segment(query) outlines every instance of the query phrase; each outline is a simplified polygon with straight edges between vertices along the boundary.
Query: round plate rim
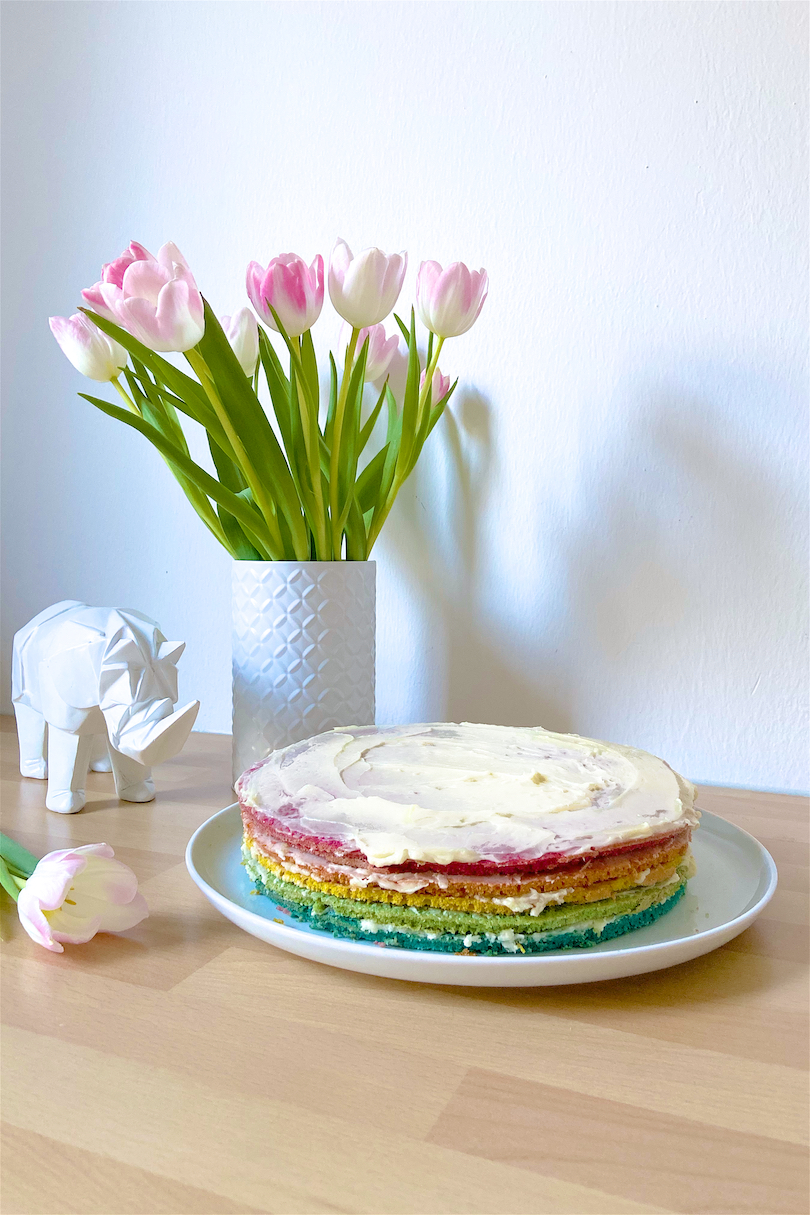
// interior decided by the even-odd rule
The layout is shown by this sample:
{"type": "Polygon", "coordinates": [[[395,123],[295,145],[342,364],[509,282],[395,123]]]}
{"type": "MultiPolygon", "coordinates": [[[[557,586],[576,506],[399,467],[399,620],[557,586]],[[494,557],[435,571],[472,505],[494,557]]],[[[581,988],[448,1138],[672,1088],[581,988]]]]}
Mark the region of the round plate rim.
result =
{"type": "MultiPolygon", "coordinates": [[[[651,958],[673,951],[678,944],[705,945],[709,948],[698,948],[692,957],[711,952],[711,941],[718,938],[718,946],[738,935],[754,921],[771,900],[776,890],[778,878],[776,865],[771,855],[761,842],[742,828],[712,812],[703,810],[702,817],[714,820],[753,843],[768,877],[766,889],[755,905],[724,923],[689,935],[666,941],[602,951],[596,954],[583,950],[548,956],[541,954],[506,957],[471,956],[401,949],[387,951],[388,958],[402,958],[403,966],[418,959],[420,968],[441,970],[448,966],[474,968],[479,973],[513,972],[519,968],[542,966],[544,973],[570,968],[573,957],[587,966],[586,958],[606,960],[620,955],[622,959],[651,958]]],[[[301,940],[301,929],[273,921],[236,903],[207,882],[194,864],[193,853],[199,839],[216,820],[239,809],[239,802],[234,802],[213,814],[195,830],[186,847],[185,862],[189,875],[208,900],[224,915],[223,906],[233,907],[241,917],[254,922],[266,933],[268,924],[272,926],[272,935],[279,940],[278,948],[286,948],[281,942],[301,940]]],[[[378,961],[380,952],[376,944],[345,940],[322,933],[316,939],[323,937],[327,945],[339,949],[339,956],[378,961]]],[[[573,982],[586,981],[580,978],[573,982]]]]}

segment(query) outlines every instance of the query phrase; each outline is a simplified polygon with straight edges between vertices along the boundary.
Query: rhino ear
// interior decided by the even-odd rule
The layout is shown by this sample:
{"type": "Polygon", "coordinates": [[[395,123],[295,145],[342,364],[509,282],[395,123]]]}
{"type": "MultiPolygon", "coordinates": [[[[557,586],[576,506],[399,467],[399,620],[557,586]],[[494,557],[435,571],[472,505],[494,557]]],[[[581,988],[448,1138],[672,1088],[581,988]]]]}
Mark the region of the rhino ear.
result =
{"type": "Polygon", "coordinates": [[[158,658],[161,662],[165,662],[169,661],[176,664],[185,649],[186,642],[176,643],[164,640],[160,645],[158,649],[158,658]]]}
{"type": "Polygon", "coordinates": [[[46,662],[47,670],[60,697],[70,706],[79,709],[94,707],[99,704],[99,674],[98,667],[105,643],[102,641],[61,651],[51,656],[46,662]]]}

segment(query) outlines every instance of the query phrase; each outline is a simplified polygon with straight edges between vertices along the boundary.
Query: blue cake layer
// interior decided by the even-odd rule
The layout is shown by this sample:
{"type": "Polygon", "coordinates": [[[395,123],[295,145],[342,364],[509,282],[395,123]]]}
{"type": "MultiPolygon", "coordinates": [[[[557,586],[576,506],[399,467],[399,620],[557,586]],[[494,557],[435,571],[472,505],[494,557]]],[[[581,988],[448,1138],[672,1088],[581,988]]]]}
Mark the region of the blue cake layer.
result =
{"type": "Polygon", "coordinates": [[[290,884],[286,883],[283,904],[279,902],[279,893],[264,883],[257,865],[249,865],[248,870],[257,892],[265,895],[284,912],[314,929],[328,932],[336,937],[403,949],[489,956],[542,953],[554,950],[586,948],[619,936],[652,923],[673,908],[684,894],[685,882],[666,900],[639,911],[616,916],[600,925],[583,926],[575,930],[539,933],[490,933],[461,935],[445,933],[415,933],[403,929],[381,930],[372,921],[341,915],[333,908],[321,902],[316,908],[310,901],[298,901],[290,896],[290,884]]]}

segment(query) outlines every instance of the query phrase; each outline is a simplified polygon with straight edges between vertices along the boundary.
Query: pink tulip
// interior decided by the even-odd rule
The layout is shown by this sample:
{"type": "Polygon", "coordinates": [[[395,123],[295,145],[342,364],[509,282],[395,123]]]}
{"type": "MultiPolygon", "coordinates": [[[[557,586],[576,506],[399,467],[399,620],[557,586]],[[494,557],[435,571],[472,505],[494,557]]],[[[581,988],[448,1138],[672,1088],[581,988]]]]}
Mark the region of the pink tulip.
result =
{"type": "MultiPolygon", "coordinates": [[[[362,328],[359,332],[356,345],[358,355],[367,336],[369,341],[365,373],[365,381],[379,380],[387,371],[400,343],[397,334],[387,338],[383,324],[377,324],[368,328],[362,328]]],[[[345,352],[351,337],[351,326],[343,325],[341,332],[339,345],[345,361],[345,352]]]]}
{"type": "Polygon", "coordinates": [[[85,314],[77,313],[70,317],[50,317],[49,324],[52,332],[63,352],[78,371],[95,381],[108,382],[117,378],[127,362],[128,355],[124,348],[105,334],[85,314]]]}
{"type": "MultiPolygon", "coordinates": [[[[153,261],[157,260],[146,248],[137,242],[131,242],[128,248],[118,258],[102,267],[101,280],[122,288],[124,272],[134,261],[153,261]]],[[[185,263],[175,246],[163,246],[175,249],[176,258],[181,264],[185,263]]]]}
{"type": "Polygon", "coordinates": [[[153,351],[165,352],[189,350],[199,342],[204,332],[204,318],[202,298],[184,258],[173,242],[164,243],[155,259],[141,246],[134,243],[120,257],[103,268],[101,281],[81,292],[84,300],[95,312],[119,325],[153,351]]]}
{"type": "Polygon", "coordinates": [[[255,371],[259,353],[258,327],[254,314],[246,306],[232,316],[220,316],[220,322],[227,338],[245,374],[251,377],[255,371]]]}
{"type": "MultiPolygon", "coordinates": [[[[433,406],[439,403],[450,389],[450,378],[443,375],[438,367],[434,371],[431,383],[431,399],[433,406]]],[[[424,389],[425,378],[426,372],[423,370],[420,382],[420,387],[424,389]]]]}
{"type": "Polygon", "coordinates": [[[131,242],[128,248],[115,261],[102,265],[101,280],[92,287],[82,291],[82,295],[85,301],[93,310],[107,319],[115,322],[115,317],[105,303],[101,290],[102,284],[111,284],[118,288],[122,288],[124,272],[134,261],[152,261],[156,260],[152,254],[137,242],[131,242]]]}
{"type": "Polygon", "coordinates": [[[148,908],[142,895],[138,893],[136,877],[126,865],[114,859],[113,849],[108,844],[90,844],[71,849],[51,852],[41,859],[20,892],[17,905],[19,917],[25,930],[34,941],[53,952],[64,952],[62,941],[73,944],[86,943],[98,932],[119,932],[133,927],[148,916],[148,908]]]}
{"type": "Polygon", "coordinates": [[[274,308],[289,337],[297,337],[312,327],[321,313],[324,296],[324,263],[321,255],[317,256],[309,268],[301,258],[291,253],[281,255],[271,260],[265,271],[257,261],[250,262],[247,269],[247,293],[256,312],[272,329],[279,331],[270,309],[274,308]]]}
{"type": "Polygon", "coordinates": [[[445,270],[435,261],[426,261],[421,264],[417,278],[417,312],[427,328],[439,337],[446,338],[457,336],[467,331],[473,324],[479,315],[488,291],[488,277],[485,270],[471,271],[461,262],[454,263],[445,270]]]}
{"type": "Polygon", "coordinates": [[[353,327],[360,329],[378,324],[392,311],[401,290],[407,266],[407,253],[387,255],[377,248],[365,249],[355,258],[345,241],[338,239],[330,257],[329,278],[329,294],[336,311],[353,327]]]}

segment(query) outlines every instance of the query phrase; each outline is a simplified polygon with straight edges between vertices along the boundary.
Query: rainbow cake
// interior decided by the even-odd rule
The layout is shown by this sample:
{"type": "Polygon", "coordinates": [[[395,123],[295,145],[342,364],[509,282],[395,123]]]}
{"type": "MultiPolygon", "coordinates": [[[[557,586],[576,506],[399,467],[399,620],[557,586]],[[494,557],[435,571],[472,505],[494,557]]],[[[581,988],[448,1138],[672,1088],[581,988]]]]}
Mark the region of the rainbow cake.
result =
{"type": "Polygon", "coordinates": [[[651,923],[679,902],[692,871],[690,836],[698,821],[694,786],[645,751],[542,730],[464,723],[340,728],[275,752],[243,774],[236,787],[242,813],[244,864],[255,889],[297,920],[340,937],[400,948],[486,955],[519,954],[590,946],[651,923]]]}

